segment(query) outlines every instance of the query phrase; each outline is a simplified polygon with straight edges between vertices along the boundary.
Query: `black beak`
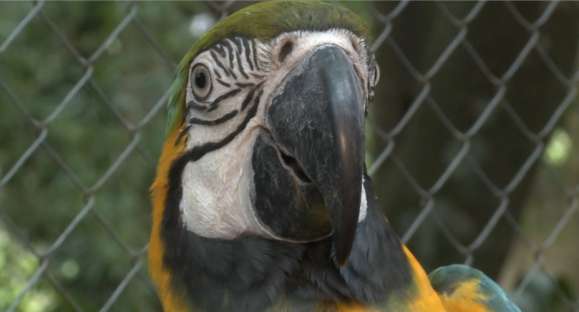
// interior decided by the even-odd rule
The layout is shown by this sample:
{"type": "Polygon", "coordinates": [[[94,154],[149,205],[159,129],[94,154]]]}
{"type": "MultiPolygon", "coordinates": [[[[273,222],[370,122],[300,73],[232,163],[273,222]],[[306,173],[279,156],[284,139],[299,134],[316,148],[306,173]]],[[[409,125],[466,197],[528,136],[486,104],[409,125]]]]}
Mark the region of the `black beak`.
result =
{"type": "MultiPolygon", "coordinates": [[[[290,169],[301,184],[311,184],[316,189],[326,215],[333,231],[335,258],[338,265],[344,265],[350,253],[357,226],[361,195],[364,155],[364,141],[363,126],[365,100],[362,90],[362,82],[356,73],[352,62],[343,49],[333,45],[324,45],[316,49],[289,73],[278,93],[274,95],[267,116],[273,142],[280,154],[286,171],[290,169]]],[[[290,187],[286,192],[292,192],[290,187]]]]}

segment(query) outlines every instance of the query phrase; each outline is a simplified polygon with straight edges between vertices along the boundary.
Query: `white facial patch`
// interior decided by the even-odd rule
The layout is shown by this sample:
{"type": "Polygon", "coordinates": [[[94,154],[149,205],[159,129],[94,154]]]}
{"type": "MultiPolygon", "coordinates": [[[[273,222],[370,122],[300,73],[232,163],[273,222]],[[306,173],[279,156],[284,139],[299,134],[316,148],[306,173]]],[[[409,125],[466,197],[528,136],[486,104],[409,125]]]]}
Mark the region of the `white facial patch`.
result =
{"type": "MultiPolygon", "coordinates": [[[[277,53],[276,49],[282,48],[284,43],[291,41],[293,44],[293,49],[286,59],[285,57],[282,63],[293,63],[302,59],[304,55],[315,49],[316,47],[324,45],[335,45],[340,47],[349,55],[356,66],[361,65],[365,68],[368,57],[365,52],[360,50],[365,47],[364,40],[360,39],[350,32],[342,29],[331,29],[323,32],[295,31],[281,35],[272,42],[272,53],[277,53]]],[[[273,62],[276,63],[274,58],[273,62]]]]}
{"type": "MultiPolygon", "coordinates": [[[[281,35],[270,42],[237,38],[228,39],[201,53],[190,64],[190,75],[194,66],[204,66],[209,76],[199,80],[195,77],[190,76],[187,85],[185,100],[187,104],[186,118],[187,150],[223,141],[241,126],[256,102],[257,108],[255,114],[237,135],[222,147],[210,151],[197,160],[189,162],[182,173],[182,196],[179,206],[183,223],[188,230],[200,236],[210,238],[233,239],[243,234],[250,233],[274,239],[279,239],[260,223],[255,214],[252,200],[253,188],[253,178],[252,155],[255,141],[260,132],[266,128],[265,114],[271,102],[271,98],[285,77],[304,57],[318,46],[330,44],[341,47],[350,57],[361,79],[366,80],[368,76],[367,56],[363,41],[346,30],[335,29],[321,32],[297,31],[281,35]],[[211,82],[209,94],[201,96],[195,93],[195,82],[211,82]],[[280,49],[289,39],[292,43],[292,52],[280,60],[280,49]]],[[[367,214],[367,199],[363,186],[358,221],[363,221],[367,214]]],[[[364,82],[365,93],[367,83],[364,82]]]]}
{"type": "Polygon", "coordinates": [[[359,223],[365,220],[367,213],[367,197],[364,186],[365,180],[366,179],[362,178],[362,184],[361,201],[360,206],[358,219],[358,223],[359,223]]]}
{"type": "Polygon", "coordinates": [[[182,175],[182,199],[180,203],[182,218],[187,229],[201,236],[211,238],[232,239],[244,233],[263,234],[261,227],[257,221],[252,208],[251,195],[253,191],[253,170],[250,162],[255,136],[253,130],[241,134],[229,144],[220,149],[215,151],[196,161],[187,164],[182,175]]]}

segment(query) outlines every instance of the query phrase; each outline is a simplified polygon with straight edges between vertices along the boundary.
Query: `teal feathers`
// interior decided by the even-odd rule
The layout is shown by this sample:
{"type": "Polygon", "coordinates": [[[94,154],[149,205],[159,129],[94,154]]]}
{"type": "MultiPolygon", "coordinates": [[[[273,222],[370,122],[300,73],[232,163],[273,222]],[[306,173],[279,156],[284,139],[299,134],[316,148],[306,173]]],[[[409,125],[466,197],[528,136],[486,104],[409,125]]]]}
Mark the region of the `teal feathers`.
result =
{"type": "Polygon", "coordinates": [[[451,296],[465,283],[474,282],[476,283],[477,298],[479,298],[479,303],[483,305],[488,311],[497,312],[519,312],[521,311],[509,298],[505,292],[500,286],[479,270],[463,265],[449,265],[437,269],[430,274],[429,277],[433,287],[438,293],[451,296]]]}

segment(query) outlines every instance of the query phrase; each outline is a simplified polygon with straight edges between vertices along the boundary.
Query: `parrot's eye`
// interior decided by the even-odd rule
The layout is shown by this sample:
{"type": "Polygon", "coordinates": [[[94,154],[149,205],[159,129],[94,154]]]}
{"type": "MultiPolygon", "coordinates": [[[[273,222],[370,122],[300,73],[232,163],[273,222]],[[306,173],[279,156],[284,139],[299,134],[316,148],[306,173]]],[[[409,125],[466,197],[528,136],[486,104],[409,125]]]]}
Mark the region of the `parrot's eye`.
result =
{"type": "Polygon", "coordinates": [[[197,64],[192,68],[191,75],[191,88],[194,96],[202,100],[208,97],[212,89],[211,79],[209,70],[206,65],[202,64],[197,64]]]}

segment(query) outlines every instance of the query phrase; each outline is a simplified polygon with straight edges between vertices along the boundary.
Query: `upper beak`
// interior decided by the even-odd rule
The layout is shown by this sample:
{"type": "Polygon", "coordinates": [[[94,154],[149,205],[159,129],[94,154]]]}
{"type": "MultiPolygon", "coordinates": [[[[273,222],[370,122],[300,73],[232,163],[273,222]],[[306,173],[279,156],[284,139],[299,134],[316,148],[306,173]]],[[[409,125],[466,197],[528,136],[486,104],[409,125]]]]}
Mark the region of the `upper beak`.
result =
{"type": "Polygon", "coordinates": [[[333,230],[333,237],[335,260],[339,265],[345,264],[350,253],[355,235],[361,198],[364,152],[364,142],[363,125],[365,100],[362,89],[362,83],[355,71],[352,61],[343,49],[334,45],[324,45],[317,48],[307,56],[289,73],[279,91],[274,96],[267,116],[270,130],[277,146],[290,156],[320,193],[333,230]]]}

